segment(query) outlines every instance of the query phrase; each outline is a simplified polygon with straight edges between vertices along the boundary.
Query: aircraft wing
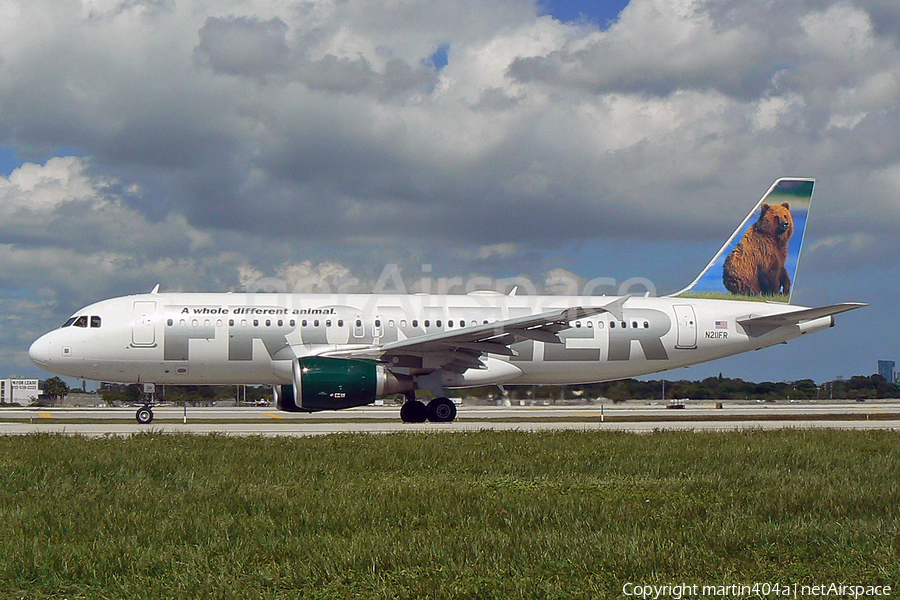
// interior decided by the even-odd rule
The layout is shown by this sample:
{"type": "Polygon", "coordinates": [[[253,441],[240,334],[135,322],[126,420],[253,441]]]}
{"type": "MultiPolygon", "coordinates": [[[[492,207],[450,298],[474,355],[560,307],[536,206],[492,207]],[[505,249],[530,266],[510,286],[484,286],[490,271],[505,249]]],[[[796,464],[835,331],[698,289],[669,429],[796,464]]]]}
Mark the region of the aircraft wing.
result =
{"type": "Polygon", "coordinates": [[[834,315],[863,307],[868,305],[864,303],[856,303],[848,302],[814,308],[803,309],[779,313],[774,315],[756,316],[748,316],[739,318],[735,321],[751,335],[760,335],[775,328],[787,325],[796,325],[808,321],[834,315]]]}
{"type": "Polygon", "coordinates": [[[340,358],[366,358],[383,360],[396,367],[443,368],[450,371],[463,372],[470,368],[485,368],[480,359],[483,354],[497,354],[505,356],[515,356],[515,352],[510,346],[525,339],[550,343],[563,343],[557,334],[561,331],[570,327],[571,322],[598,314],[608,312],[621,319],[623,305],[631,296],[625,296],[599,307],[574,307],[468,327],[430,334],[366,348],[328,352],[320,356],[340,358]],[[430,356],[431,360],[423,362],[423,358],[430,356]]]}

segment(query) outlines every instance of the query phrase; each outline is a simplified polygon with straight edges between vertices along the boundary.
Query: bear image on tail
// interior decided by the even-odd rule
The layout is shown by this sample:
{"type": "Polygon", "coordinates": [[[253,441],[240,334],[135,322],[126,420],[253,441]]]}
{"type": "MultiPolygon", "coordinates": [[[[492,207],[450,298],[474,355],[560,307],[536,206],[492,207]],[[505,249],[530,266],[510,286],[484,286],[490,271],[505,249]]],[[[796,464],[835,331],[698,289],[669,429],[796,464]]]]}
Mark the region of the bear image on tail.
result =
{"type": "Polygon", "coordinates": [[[739,244],[732,250],[724,261],[723,282],[726,289],[732,293],[746,295],[759,295],[790,294],[791,280],[785,266],[788,254],[788,243],[794,231],[793,220],[789,205],[786,201],[780,205],[762,204],[759,218],[744,234],[739,244]]]}

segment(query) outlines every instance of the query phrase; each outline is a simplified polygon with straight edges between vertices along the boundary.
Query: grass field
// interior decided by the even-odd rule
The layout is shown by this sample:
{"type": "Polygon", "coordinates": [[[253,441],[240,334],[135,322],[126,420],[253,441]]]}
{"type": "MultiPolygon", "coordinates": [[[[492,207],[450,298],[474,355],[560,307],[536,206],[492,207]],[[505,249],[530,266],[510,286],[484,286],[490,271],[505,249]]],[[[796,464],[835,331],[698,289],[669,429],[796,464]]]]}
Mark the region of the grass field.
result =
{"type": "Polygon", "coordinates": [[[0,437],[0,598],[616,598],[626,582],[666,584],[838,583],[900,586],[900,434],[891,432],[789,431],[768,432],[623,434],[595,432],[344,435],[304,438],[240,438],[152,434],[123,438],[88,438],[57,436],[0,437]]]}
{"type": "Polygon", "coordinates": [[[788,303],[790,300],[790,296],[786,294],[774,294],[760,295],[738,294],[727,292],[717,292],[710,291],[706,292],[686,292],[679,297],[688,298],[711,299],[722,300],[768,302],[775,302],[788,303]]]}

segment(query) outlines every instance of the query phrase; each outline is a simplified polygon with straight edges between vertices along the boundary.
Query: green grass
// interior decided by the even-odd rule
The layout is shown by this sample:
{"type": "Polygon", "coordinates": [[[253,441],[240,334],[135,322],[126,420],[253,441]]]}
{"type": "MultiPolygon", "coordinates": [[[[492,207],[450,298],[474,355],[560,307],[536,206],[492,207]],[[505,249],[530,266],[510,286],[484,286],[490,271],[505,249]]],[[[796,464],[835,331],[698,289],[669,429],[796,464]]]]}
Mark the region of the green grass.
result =
{"type": "Polygon", "coordinates": [[[790,299],[789,295],[780,293],[778,294],[758,295],[742,294],[736,294],[728,292],[716,292],[710,291],[708,292],[687,292],[678,296],[684,298],[712,299],[721,300],[748,301],[763,302],[775,302],[788,303],[790,299]]]}
{"type": "Polygon", "coordinates": [[[339,435],[307,438],[243,438],[150,434],[121,438],[89,438],[46,435],[0,437],[0,598],[619,598],[624,582],[717,584],[765,582],[900,585],[900,434],[893,432],[794,431],[719,433],[491,432],[448,434],[339,435]]]}

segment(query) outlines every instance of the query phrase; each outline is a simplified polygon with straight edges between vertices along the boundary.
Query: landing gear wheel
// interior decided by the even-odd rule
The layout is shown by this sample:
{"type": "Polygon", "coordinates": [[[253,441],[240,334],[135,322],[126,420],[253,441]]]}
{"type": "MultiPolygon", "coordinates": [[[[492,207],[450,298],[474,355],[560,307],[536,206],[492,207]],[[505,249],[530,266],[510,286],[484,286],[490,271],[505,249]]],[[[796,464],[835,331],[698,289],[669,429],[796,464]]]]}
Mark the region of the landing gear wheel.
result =
{"type": "Polygon", "coordinates": [[[454,403],[449,398],[435,398],[429,403],[427,408],[428,412],[428,419],[433,422],[444,423],[453,421],[457,414],[457,409],[454,403]]]}
{"type": "Polygon", "coordinates": [[[154,417],[152,410],[149,406],[145,406],[138,409],[135,416],[139,424],[143,424],[142,425],[151,423],[154,417]]]}
{"type": "Polygon", "coordinates": [[[424,423],[428,418],[429,411],[425,404],[417,400],[411,400],[403,404],[400,411],[401,421],[408,423],[424,423]]]}

